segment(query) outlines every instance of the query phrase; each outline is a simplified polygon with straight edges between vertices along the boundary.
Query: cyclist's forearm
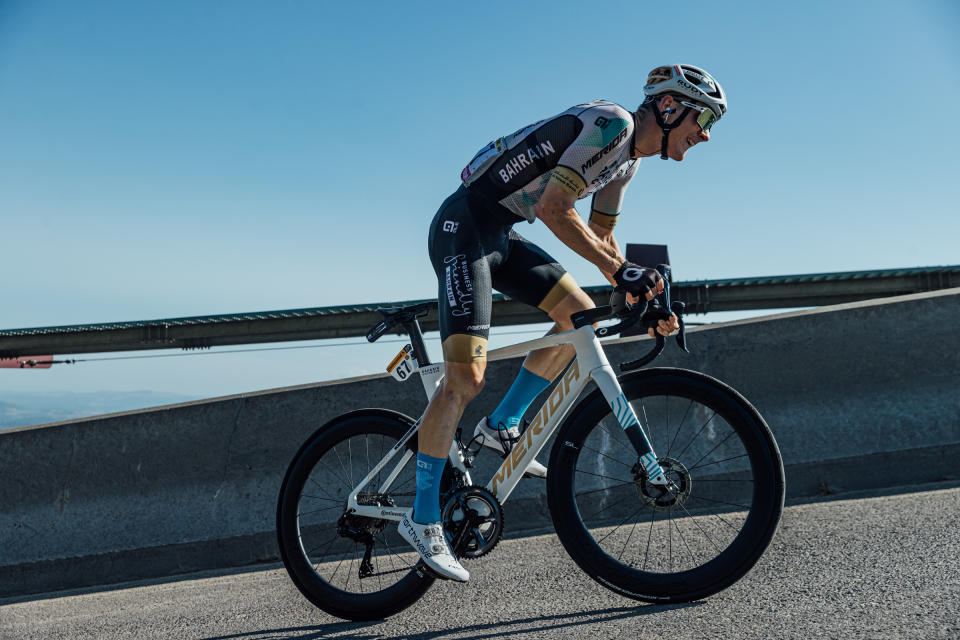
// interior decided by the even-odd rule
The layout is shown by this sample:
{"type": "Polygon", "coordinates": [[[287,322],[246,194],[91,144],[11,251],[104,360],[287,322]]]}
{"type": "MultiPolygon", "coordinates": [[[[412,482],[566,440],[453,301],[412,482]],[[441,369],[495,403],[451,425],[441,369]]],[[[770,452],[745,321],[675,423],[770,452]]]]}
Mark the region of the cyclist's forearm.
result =
{"type": "Polygon", "coordinates": [[[575,209],[551,209],[543,208],[537,212],[539,217],[558,238],[579,255],[597,266],[610,279],[624,261],[615,242],[611,243],[602,239],[587,226],[575,209]]]}
{"type": "MultiPolygon", "coordinates": [[[[598,230],[591,228],[598,236],[603,241],[612,247],[618,257],[620,255],[621,261],[625,259],[615,238],[612,232],[608,230],[608,234],[597,233],[598,230]]],[[[603,273],[604,275],[613,286],[617,286],[612,274],[603,273]]]]}

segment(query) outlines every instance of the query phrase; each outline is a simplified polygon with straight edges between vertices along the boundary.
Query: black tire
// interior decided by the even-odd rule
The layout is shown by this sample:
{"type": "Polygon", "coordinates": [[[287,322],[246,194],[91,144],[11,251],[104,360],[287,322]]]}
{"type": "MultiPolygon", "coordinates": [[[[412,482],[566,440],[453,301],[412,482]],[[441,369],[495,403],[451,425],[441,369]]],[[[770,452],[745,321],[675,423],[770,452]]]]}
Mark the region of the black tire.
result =
{"type": "Polygon", "coordinates": [[[655,488],[647,484],[636,454],[599,389],[580,402],[559,430],[549,459],[548,504],[560,542],[576,563],[595,580],[618,593],[642,601],[665,603],[697,600],[719,592],[743,577],[757,562],[771,541],[782,515],[785,486],[781,455],[770,429],[753,406],[732,388],[704,374],[682,369],[659,368],[628,374],[619,379],[625,397],[629,400],[665,469],[678,487],[688,490],[657,497],[655,488]]]}
{"type": "MultiPolygon", "coordinates": [[[[289,466],[280,491],[277,514],[277,531],[282,560],[293,582],[313,604],[334,616],[356,621],[382,619],[403,610],[421,597],[434,582],[434,578],[416,567],[420,557],[397,535],[395,521],[345,516],[346,499],[349,493],[415,423],[411,418],[398,413],[375,409],[355,412],[333,419],[314,433],[300,449],[289,466]],[[374,575],[361,578],[361,563],[368,545],[343,533],[347,529],[369,533],[372,542],[370,562],[374,575]]],[[[416,486],[416,456],[406,463],[387,495],[375,494],[378,503],[401,509],[412,507],[416,486]]],[[[370,484],[369,495],[374,494],[400,457],[399,453],[370,484]]],[[[413,435],[406,447],[415,453],[418,439],[413,435]]],[[[446,469],[443,484],[449,487],[451,473],[446,469]]]]}

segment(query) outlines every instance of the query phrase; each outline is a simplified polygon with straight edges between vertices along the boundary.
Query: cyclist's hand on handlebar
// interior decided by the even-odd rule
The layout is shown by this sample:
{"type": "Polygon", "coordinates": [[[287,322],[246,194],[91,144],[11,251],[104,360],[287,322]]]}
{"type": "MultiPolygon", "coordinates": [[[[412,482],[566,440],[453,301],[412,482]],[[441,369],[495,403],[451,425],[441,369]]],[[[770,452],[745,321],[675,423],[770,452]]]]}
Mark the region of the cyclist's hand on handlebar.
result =
{"type": "MultiPolygon", "coordinates": [[[[656,332],[664,336],[664,337],[668,337],[673,333],[679,330],[679,322],[677,317],[675,314],[671,314],[670,318],[666,320],[662,319],[657,322],[656,332]]],[[[652,326],[647,330],[649,337],[657,337],[652,326]]]]}
{"type": "MultiPolygon", "coordinates": [[[[626,292],[635,296],[644,296],[647,300],[651,300],[657,295],[664,291],[664,283],[662,277],[655,269],[642,267],[626,260],[619,268],[613,277],[617,287],[626,292]]],[[[632,298],[636,300],[640,298],[632,298]]]]}

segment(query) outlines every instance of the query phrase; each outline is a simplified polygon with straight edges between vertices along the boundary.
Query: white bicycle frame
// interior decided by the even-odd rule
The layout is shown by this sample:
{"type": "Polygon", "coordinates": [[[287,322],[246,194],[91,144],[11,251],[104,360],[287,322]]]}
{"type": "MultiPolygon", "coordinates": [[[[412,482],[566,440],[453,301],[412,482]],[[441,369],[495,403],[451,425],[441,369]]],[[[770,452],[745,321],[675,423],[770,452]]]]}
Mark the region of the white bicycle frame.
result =
{"type": "MultiPolygon", "coordinates": [[[[503,356],[523,355],[536,349],[571,344],[575,347],[576,356],[541,409],[486,486],[502,503],[507,500],[528,467],[563,420],[590,380],[594,381],[611,407],[614,415],[634,445],[652,484],[665,485],[669,484],[646,435],[646,431],[624,395],[592,326],[588,324],[580,328],[516,344],[497,350],[497,354],[503,356]]],[[[378,493],[386,493],[404,466],[414,454],[405,445],[421,425],[419,419],[385,456],[353,490],[348,498],[348,510],[361,516],[400,521],[405,511],[394,508],[358,504],[357,496],[399,452],[401,457],[378,489],[378,493]]],[[[443,364],[433,364],[418,369],[428,399],[432,398],[443,377],[443,364]]],[[[467,484],[472,483],[460,449],[454,441],[447,458],[465,477],[467,484]]]]}

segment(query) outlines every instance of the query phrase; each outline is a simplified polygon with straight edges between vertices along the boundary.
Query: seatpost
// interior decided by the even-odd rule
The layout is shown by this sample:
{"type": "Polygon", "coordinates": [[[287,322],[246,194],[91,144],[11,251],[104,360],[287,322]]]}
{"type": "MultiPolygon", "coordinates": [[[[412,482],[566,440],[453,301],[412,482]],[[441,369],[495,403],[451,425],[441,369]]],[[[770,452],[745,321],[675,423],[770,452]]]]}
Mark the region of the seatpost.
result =
{"type": "Polygon", "coordinates": [[[423,367],[431,364],[428,357],[421,329],[417,318],[413,317],[408,321],[404,321],[403,325],[410,338],[414,356],[418,362],[418,366],[423,367]]]}

